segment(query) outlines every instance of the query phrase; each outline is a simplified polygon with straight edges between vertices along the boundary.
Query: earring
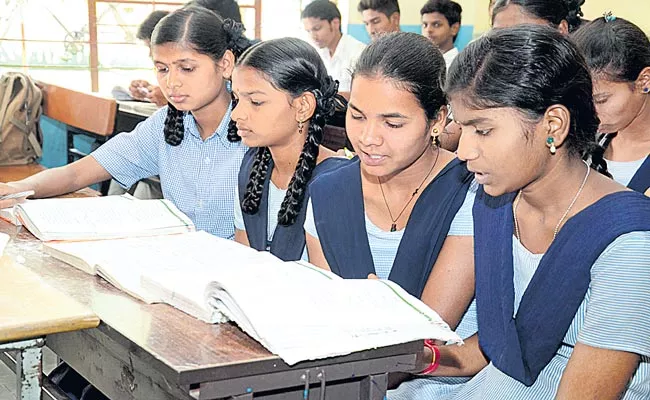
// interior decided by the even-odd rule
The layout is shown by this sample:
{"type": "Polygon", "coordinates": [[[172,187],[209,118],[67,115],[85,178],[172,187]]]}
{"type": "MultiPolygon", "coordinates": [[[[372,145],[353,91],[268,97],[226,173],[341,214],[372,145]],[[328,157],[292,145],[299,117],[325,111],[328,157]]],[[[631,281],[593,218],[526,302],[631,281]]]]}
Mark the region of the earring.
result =
{"type": "Polygon", "coordinates": [[[650,88],[646,87],[644,87],[642,91],[644,92],[642,93],[646,93],[646,94],[650,92],[650,88]]]}
{"type": "Polygon", "coordinates": [[[556,154],[556,147],[554,143],[554,138],[549,136],[546,140],[546,144],[549,148],[551,154],[556,154]]]}
{"type": "Polygon", "coordinates": [[[436,147],[440,147],[440,143],[439,132],[440,132],[438,128],[433,128],[432,132],[433,134],[431,138],[432,140],[432,144],[436,146],[436,147]]]}
{"type": "Polygon", "coordinates": [[[302,135],[303,131],[304,122],[303,121],[299,121],[298,124],[298,131],[299,135],[302,135]]]}

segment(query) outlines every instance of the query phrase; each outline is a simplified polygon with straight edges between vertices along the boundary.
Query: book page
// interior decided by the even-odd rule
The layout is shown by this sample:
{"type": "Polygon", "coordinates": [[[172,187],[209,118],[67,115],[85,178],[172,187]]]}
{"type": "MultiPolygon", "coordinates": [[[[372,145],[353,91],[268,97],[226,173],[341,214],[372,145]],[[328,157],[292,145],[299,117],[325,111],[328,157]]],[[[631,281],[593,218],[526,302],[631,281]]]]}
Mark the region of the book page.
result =
{"type": "Polygon", "coordinates": [[[16,206],[16,213],[30,231],[41,240],[75,240],[116,238],[136,236],[157,235],[193,231],[194,227],[190,219],[182,213],[168,200],[140,200],[124,196],[108,196],[104,197],[50,199],[34,200],[16,206]]]}

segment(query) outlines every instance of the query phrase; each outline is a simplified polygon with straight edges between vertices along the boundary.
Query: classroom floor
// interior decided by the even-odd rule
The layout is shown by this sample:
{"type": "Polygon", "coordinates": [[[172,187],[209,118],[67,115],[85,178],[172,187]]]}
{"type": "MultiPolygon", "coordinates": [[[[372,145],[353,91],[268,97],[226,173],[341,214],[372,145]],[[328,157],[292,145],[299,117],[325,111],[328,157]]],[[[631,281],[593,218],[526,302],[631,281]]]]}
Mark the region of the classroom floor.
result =
{"type": "MultiPolygon", "coordinates": [[[[7,367],[4,363],[0,362],[0,399],[5,400],[16,399],[16,377],[12,370],[7,367]]],[[[56,365],[56,355],[47,348],[44,348],[43,355],[43,368],[44,372],[49,373],[56,365]]]]}

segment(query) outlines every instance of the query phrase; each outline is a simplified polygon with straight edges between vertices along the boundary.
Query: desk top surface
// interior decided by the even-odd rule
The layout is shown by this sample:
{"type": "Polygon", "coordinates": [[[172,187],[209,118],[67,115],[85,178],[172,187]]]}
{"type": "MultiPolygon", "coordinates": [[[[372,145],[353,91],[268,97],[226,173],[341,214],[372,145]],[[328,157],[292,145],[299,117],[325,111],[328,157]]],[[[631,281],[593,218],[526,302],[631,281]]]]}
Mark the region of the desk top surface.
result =
{"type": "Polygon", "coordinates": [[[33,163],[33,164],[10,166],[0,166],[0,182],[7,182],[20,180],[35,174],[42,171],[47,168],[39,164],[33,163]]]}
{"type": "Polygon", "coordinates": [[[0,318],[0,342],[22,340],[39,337],[44,335],[97,327],[100,319],[87,307],[80,304],[67,295],[47,284],[34,273],[27,268],[16,263],[8,257],[1,257],[0,262],[0,318]]]}
{"type": "MultiPolygon", "coordinates": [[[[290,367],[232,324],[207,324],[164,304],[145,304],[118,290],[101,278],[88,275],[42,252],[42,247],[39,241],[23,228],[0,221],[0,231],[9,234],[12,238],[5,251],[11,258],[24,257],[25,265],[42,279],[91,309],[99,316],[102,322],[98,329],[129,348],[137,345],[139,355],[171,380],[186,384],[204,381],[207,375],[213,379],[251,375],[273,371],[286,370],[290,367]]],[[[410,343],[362,352],[336,358],[336,362],[356,361],[403,354],[414,354],[421,349],[421,342],[410,343]]],[[[335,363],[330,359],[300,363],[298,367],[308,367],[335,363]]]]}

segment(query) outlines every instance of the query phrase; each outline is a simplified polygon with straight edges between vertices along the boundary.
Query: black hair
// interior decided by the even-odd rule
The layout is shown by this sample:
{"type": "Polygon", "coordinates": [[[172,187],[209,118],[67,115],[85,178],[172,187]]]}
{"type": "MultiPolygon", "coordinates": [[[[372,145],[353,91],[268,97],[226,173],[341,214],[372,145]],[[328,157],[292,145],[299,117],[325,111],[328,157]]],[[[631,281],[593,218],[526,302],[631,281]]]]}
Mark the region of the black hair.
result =
{"type": "MultiPolygon", "coordinates": [[[[252,68],[263,74],[276,89],[283,91],[295,98],[307,92],[312,92],[316,100],[316,108],[309,122],[304,145],[278,214],[278,225],[289,226],[294,224],[301,210],[307,187],[317,162],[319,146],[323,139],[323,128],[326,122],[334,113],[337,104],[346,105],[345,100],[337,94],[338,82],[332,79],[316,50],[309,44],[299,39],[286,37],[258,43],[244,53],[236,65],[252,68]]],[[[267,147],[260,147],[257,151],[241,206],[244,213],[251,214],[258,212],[261,201],[264,183],[270,173],[269,168],[271,153],[267,147]]]]}
{"type": "Polygon", "coordinates": [[[371,78],[385,78],[414,95],[422,108],[428,121],[434,120],[438,117],[441,107],[447,104],[447,99],[442,87],[445,79],[446,69],[444,58],[436,46],[422,35],[406,32],[394,32],[382,36],[367,46],[360,55],[353,72],[353,80],[359,76],[371,78]]]}
{"type": "Polygon", "coordinates": [[[389,18],[395,13],[400,13],[399,5],[397,0],[360,0],[357,7],[358,12],[362,13],[363,11],[368,10],[372,10],[383,13],[389,18]]]}
{"type": "Polygon", "coordinates": [[[483,37],[472,43],[455,59],[450,68],[446,89],[450,96],[458,94],[467,106],[474,109],[509,108],[517,110],[531,123],[539,122],[550,106],[560,104],[567,108],[570,114],[570,127],[565,143],[570,156],[591,159],[593,168],[602,173],[607,173],[607,167],[602,155],[598,156],[596,138],[599,123],[592,96],[592,81],[585,60],[575,45],[567,38],[551,27],[538,25],[523,25],[505,29],[492,30],[483,37]]]}
{"type": "Polygon", "coordinates": [[[569,32],[572,32],[579,27],[582,21],[581,18],[584,15],[581,8],[586,0],[495,0],[493,6],[491,19],[494,21],[495,16],[506,7],[511,4],[519,6],[527,13],[537,18],[545,20],[556,27],[565,19],[568,24],[569,32]]]}
{"type": "Polygon", "coordinates": [[[241,12],[239,6],[235,0],[192,0],[185,5],[185,7],[190,6],[197,6],[207,8],[207,9],[216,13],[224,19],[230,19],[238,23],[242,23],[241,12]]]}
{"type": "Polygon", "coordinates": [[[643,69],[650,66],[650,42],[644,32],[634,24],[622,18],[617,18],[608,22],[603,18],[597,18],[583,26],[572,34],[572,38],[585,57],[589,68],[594,76],[603,75],[608,80],[616,82],[635,82],[643,69]]]}
{"type": "Polygon", "coordinates": [[[138,27],[138,30],[136,34],[136,38],[140,40],[146,41],[150,41],[154,29],[158,22],[164,17],[169,14],[169,11],[161,10],[157,10],[150,13],[145,19],[138,27]]]}
{"type": "MultiPolygon", "coordinates": [[[[450,27],[456,23],[461,24],[461,20],[462,8],[459,4],[453,1],[447,0],[430,0],[420,9],[420,15],[423,16],[424,14],[435,13],[439,13],[443,15],[447,20],[450,27]]],[[[457,35],[454,35],[453,40],[456,40],[457,35]]]]}
{"type": "Polygon", "coordinates": [[[335,3],[328,0],[316,0],[309,4],[304,9],[301,14],[301,19],[308,18],[314,18],[324,20],[331,22],[335,19],[341,20],[341,14],[335,3]]]}
{"type": "MultiPolygon", "coordinates": [[[[187,6],[173,12],[161,20],[156,26],[152,35],[152,46],[168,43],[178,43],[188,47],[202,54],[210,56],[215,62],[221,59],[228,49],[237,57],[242,54],[244,50],[250,46],[250,41],[243,36],[243,25],[228,19],[223,19],[215,13],[205,8],[193,6],[187,6]]],[[[177,110],[173,105],[169,103],[164,129],[164,136],[167,143],[173,146],[179,145],[184,137],[184,127],[183,120],[185,112],[177,110]]],[[[228,131],[228,140],[237,141],[242,139],[236,134],[236,125],[231,121],[228,131]]]]}

